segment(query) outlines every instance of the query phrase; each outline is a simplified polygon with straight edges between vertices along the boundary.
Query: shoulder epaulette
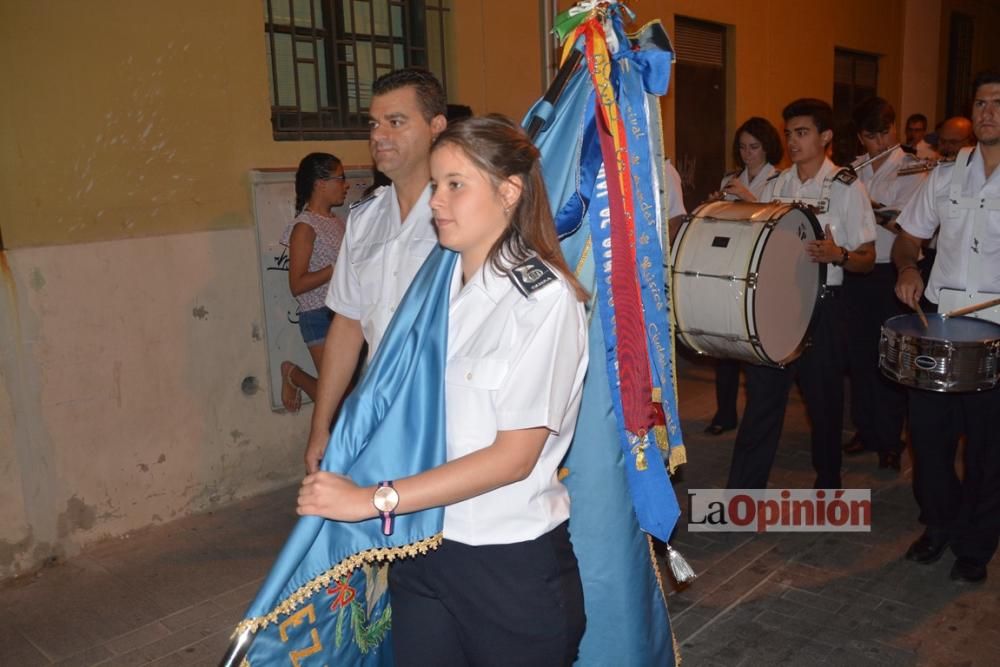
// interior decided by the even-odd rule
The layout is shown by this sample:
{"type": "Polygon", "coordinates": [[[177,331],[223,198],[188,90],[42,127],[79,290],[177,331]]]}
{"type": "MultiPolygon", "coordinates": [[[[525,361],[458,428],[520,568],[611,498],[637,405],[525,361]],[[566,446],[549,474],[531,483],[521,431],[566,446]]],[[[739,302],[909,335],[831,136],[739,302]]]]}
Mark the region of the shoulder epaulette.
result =
{"type": "Polygon", "coordinates": [[[833,180],[842,183],[849,186],[857,180],[857,174],[852,169],[844,168],[839,170],[833,178],[833,180]]]}
{"type": "Polygon", "coordinates": [[[523,296],[527,297],[558,278],[555,274],[539,257],[534,256],[508,270],[508,276],[514,285],[523,296]]]}
{"type": "Polygon", "coordinates": [[[783,172],[783,170],[781,170],[775,169],[773,174],[766,179],[765,182],[769,182],[778,178],[783,172]]]}
{"type": "Polygon", "coordinates": [[[735,177],[742,173],[742,169],[738,169],[729,172],[724,175],[724,178],[730,178],[735,177]]]}
{"type": "Polygon", "coordinates": [[[386,186],[379,186],[362,198],[357,201],[350,204],[349,210],[352,211],[358,210],[369,204],[372,201],[379,195],[386,186]]]}

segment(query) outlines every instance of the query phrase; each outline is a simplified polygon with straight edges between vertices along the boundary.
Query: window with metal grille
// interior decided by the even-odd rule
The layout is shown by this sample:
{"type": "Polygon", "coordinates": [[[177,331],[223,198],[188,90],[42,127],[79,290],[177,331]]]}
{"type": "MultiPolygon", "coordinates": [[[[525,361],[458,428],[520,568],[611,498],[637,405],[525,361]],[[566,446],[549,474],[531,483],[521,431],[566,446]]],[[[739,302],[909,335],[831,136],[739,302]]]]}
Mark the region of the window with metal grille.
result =
{"type": "Polygon", "coordinates": [[[264,0],[266,40],[273,134],[276,140],[333,139],[367,138],[367,120],[372,84],[382,74],[406,66],[421,66],[435,73],[447,89],[447,48],[451,27],[451,0],[264,0]]]}

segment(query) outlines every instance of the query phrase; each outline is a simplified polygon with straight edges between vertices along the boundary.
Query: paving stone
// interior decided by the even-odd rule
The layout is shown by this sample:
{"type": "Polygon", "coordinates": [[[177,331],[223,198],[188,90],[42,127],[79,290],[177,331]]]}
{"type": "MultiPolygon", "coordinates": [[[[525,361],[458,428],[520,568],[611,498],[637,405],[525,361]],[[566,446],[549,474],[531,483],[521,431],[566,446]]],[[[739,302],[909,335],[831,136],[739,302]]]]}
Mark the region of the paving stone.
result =
{"type": "Polygon", "coordinates": [[[206,601],[193,606],[165,617],[160,621],[164,626],[171,631],[176,631],[187,627],[196,623],[204,621],[220,613],[224,609],[213,601],[206,601]]]}
{"type": "Polygon", "coordinates": [[[12,612],[0,611],[0,665],[35,667],[51,664],[49,659],[22,634],[14,626],[12,612]]]}
{"type": "Polygon", "coordinates": [[[58,661],[53,663],[53,667],[92,667],[107,659],[113,655],[111,650],[103,645],[98,645],[87,649],[80,653],[58,661]]]}
{"type": "Polygon", "coordinates": [[[112,650],[114,654],[124,654],[164,638],[170,634],[170,630],[162,622],[158,621],[140,627],[133,631],[108,641],[107,646],[112,650]]]}

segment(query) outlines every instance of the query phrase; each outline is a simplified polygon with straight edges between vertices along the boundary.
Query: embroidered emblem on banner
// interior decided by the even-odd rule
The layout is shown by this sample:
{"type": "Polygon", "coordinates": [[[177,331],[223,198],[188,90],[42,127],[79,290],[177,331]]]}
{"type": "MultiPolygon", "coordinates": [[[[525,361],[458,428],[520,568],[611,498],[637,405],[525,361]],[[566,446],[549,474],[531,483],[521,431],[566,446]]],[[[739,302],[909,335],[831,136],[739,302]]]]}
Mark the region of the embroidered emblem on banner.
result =
{"type": "Polygon", "coordinates": [[[507,273],[515,286],[526,298],[546,285],[556,280],[555,274],[537,255],[511,268],[507,273]]]}

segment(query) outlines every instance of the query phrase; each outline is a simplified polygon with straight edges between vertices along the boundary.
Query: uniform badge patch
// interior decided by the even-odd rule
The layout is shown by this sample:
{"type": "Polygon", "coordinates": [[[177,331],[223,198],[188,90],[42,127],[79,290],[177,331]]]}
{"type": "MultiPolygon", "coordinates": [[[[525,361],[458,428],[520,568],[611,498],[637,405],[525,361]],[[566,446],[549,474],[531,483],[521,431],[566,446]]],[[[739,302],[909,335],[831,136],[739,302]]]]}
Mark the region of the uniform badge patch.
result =
{"type": "Polygon", "coordinates": [[[851,169],[845,168],[842,169],[835,175],[833,180],[837,181],[846,185],[850,185],[858,179],[857,174],[851,169]]]}
{"type": "Polygon", "coordinates": [[[513,267],[508,271],[508,275],[514,285],[523,296],[527,297],[557,279],[553,271],[539,258],[535,256],[513,267]]]}
{"type": "Polygon", "coordinates": [[[376,196],[387,186],[380,186],[361,199],[349,205],[349,210],[354,211],[362,208],[376,198],[376,196]]]}

